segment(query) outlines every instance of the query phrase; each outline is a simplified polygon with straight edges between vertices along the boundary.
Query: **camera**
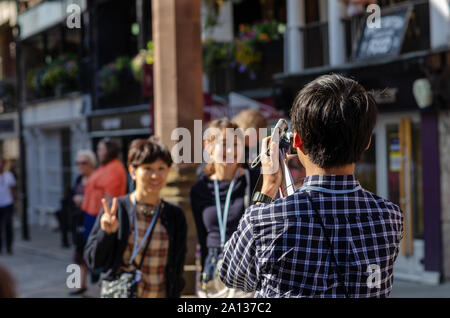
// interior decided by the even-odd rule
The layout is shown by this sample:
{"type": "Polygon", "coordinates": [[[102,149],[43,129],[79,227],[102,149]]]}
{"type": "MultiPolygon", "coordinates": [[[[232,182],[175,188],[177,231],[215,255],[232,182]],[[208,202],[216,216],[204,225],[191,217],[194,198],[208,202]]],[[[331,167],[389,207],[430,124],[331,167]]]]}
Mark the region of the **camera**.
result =
{"type": "MultiPolygon", "coordinates": [[[[284,119],[279,119],[272,131],[271,137],[271,141],[279,141],[279,147],[282,152],[290,154],[293,150],[292,144],[293,140],[293,134],[289,127],[288,122],[284,119]]],[[[258,155],[251,164],[251,168],[255,168],[260,162],[260,155],[258,155]]],[[[268,147],[266,155],[270,155],[269,151],[271,147],[268,147]]]]}
{"type": "Polygon", "coordinates": [[[275,135],[278,129],[279,133],[279,146],[281,150],[282,148],[285,152],[289,152],[291,149],[293,138],[293,134],[291,130],[289,130],[289,126],[286,120],[284,119],[279,119],[279,120],[273,130],[271,139],[272,141],[275,135]]]}

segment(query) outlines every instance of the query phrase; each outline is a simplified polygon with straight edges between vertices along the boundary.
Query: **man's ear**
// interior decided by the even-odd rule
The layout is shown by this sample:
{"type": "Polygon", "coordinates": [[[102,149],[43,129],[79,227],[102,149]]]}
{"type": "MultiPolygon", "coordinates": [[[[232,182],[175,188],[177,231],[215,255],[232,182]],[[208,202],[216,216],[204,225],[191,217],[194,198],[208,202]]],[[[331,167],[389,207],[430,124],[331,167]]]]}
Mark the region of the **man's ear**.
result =
{"type": "Polygon", "coordinates": [[[372,140],[372,134],[369,139],[369,141],[364,151],[366,151],[370,148],[372,140]]]}
{"type": "Polygon", "coordinates": [[[300,137],[297,132],[294,131],[294,135],[293,144],[294,148],[300,148],[298,149],[302,148],[303,144],[303,143],[300,137]]]}

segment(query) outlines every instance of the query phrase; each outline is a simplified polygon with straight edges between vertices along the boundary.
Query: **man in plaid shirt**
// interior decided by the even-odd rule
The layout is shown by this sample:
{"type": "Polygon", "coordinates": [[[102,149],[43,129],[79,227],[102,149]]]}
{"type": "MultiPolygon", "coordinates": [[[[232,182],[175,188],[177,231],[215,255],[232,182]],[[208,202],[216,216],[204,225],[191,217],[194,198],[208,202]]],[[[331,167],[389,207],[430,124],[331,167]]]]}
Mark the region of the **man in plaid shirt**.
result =
{"type": "Polygon", "coordinates": [[[397,257],[403,230],[403,214],[398,206],[362,188],[354,175],[355,164],[370,145],[372,132],[376,121],[377,107],[373,97],[357,82],[339,75],[326,75],[318,78],[304,87],[296,97],[291,112],[291,123],[294,133],[294,146],[301,162],[306,170],[306,178],[302,186],[293,194],[270,203],[277,193],[282,181],[282,173],[278,166],[279,153],[278,142],[270,142],[270,156],[266,155],[268,138],[263,142],[262,157],[263,183],[259,202],[246,210],[237,230],[226,244],[219,276],[226,286],[250,292],[255,291],[255,297],[387,297],[392,289],[394,263],[397,257]]]}

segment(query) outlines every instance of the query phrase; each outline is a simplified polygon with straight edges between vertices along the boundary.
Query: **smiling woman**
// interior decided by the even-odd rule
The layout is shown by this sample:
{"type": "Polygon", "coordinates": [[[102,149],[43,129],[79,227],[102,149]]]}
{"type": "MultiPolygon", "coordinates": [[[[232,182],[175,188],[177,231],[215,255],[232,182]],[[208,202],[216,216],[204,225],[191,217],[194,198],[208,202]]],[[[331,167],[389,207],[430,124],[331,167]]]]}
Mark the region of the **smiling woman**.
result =
{"type": "Polygon", "coordinates": [[[159,142],[158,138],[152,137],[148,139],[136,139],[131,143],[128,154],[128,170],[136,186],[136,190],[122,197],[113,199],[112,207],[103,199],[103,210],[97,220],[86,247],[85,258],[92,269],[103,268],[101,297],[137,297],[142,298],[179,297],[184,286],[183,271],[185,259],[187,227],[184,213],[180,208],[165,201],[160,198],[160,192],[165,186],[172,161],[170,153],[167,147],[159,142]],[[125,287],[126,291],[120,290],[121,286],[125,287]]]}

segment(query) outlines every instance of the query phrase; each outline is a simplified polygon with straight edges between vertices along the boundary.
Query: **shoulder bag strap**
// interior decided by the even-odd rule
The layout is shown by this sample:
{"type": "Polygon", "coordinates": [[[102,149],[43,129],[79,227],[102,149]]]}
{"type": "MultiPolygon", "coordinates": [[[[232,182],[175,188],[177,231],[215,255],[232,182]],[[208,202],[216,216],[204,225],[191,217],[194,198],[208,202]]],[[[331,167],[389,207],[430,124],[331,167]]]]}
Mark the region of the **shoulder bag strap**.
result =
{"type": "Polygon", "coordinates": [[[338,281],[342,286],[344,289],[346,299],[347,298],[349,298],[347,289],[345,285],[345,281],[338,265],[337,261],[331,241],[328,235],[321,216],[317,209],[314,206],[311,196],[306,192],[304,192],[310,202],[312,207],[318,218],[328,245],[331,251],[331,258],[335,266],[338,276],[338,281]]]}
{"type": "MultiPolygon", "coordinates": [[[[156,218],[154,225],[151,230],[147,239],[147,241],[143,251],[141,255],[141,259],[139,265],[135,268],[139,270],[142,266],[145,258],[146,252],[149,246],[154,229],[158,220],[157,219],[161,213],[161,211],[163,208],[163,202],[161,201],[159,205],[159,207],[157,207],[157,212],[156,212],[154,217],[156,218]]],[[[137,225],[136,223],[136,229],[134,230],[137,230],[137,225]]]]}

